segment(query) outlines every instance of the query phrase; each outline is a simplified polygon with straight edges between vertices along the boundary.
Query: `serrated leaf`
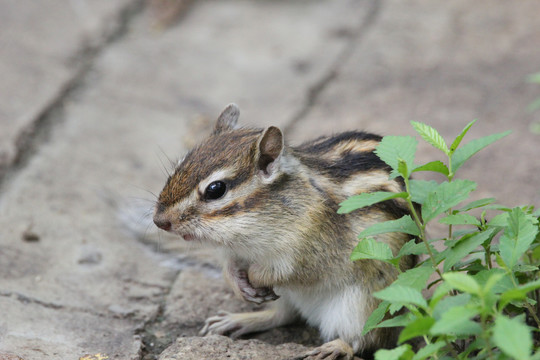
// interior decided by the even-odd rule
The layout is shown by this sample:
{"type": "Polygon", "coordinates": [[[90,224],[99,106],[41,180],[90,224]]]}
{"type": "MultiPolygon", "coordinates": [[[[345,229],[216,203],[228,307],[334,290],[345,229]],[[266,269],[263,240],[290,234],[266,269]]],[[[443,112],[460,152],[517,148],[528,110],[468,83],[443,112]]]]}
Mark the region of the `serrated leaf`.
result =
{"type": "Polygon", "coordinates": [[[474,140],[473,140],[462,147],[456,150],[451,157],[452,161],[452,170],[454,173],[470,158],[475,154],[487,146],[496,141],[510,134],[510,131],[501,133],[495,134],[474,140]]]}
{"type": "Polygon", "coordinates": [[[467,124],[466,126],[462,131],[456,138],[453,142],[450,147],[450,155],[453,154],[460,144],[462,140],[472,126],[477,121],[476,119],[467,124]]]}
{"type": "Polygon", "coordinates": [[[398,193],[388,192],[372,192],[370,193],[364,193],[357,195],[352,196],[340,204],[340,207],[337,212],[340,214],[348,213],[361,208],[365,207],[370,206],[377,203],[397,198],[405,198],[409,195],[405,192],[398,193]]]}
{"type": "Polygon", "coordinates": [[[434,190],[439,184],[435,181],[431,180],[432,181],[418,180],[410,180],[410,192],[412,197],[412,201],[419,204],[423,204],[428,194],[434,190]]]}
{"type": "Polygon", "coordinates": [[[409,344],[401,345],[401,346],[391,350],[382,349],[378,350],[375,354],[375,360],[407,360],[411,359],[414,354],[411,350],[411,346],[409,344]]]}
{"type": "Polygon", "coordinates": [[[458,290],[464,292],[472,294],[480,294],[480,289],[479,285],[474,278],[470,275],[464,273],[454,272],[450,272],[443,274],[443,278],[449,285],[458,290]]]}
{"type": "Polygon", "coordinates": [[[393,284],[388,287],[373,294],[377,298],[394,303],[405,304],[410,304],[425,308],[428,306],[420,291],[410,287],[399,285],[395,285],[393,284]]]}
{"type": "Polygon", "coordinates": [[[417,166],[412,172],[428,171],[437,172],[447,176],[449,175],[449,171],[447,166],[443,163],[442,162],[437,160],[438,161],[433,161],[425,164],[421,166],[417,166]]]}
{"type": "Polygon", "coordinates": [[[393,255],[391,250],[388,244],[381,242],[379,242],[372,238],[368,237],[361,240],[358,244],[354,249],[350,257],[352,261],[364,259],[387,260],[392,259],[393,255]]]}
{"type": "Polygon", "coordinates": [[[384,301],[379,304],[379,305],[371,314],[368,318],[364,326],[364,328],[361,335],[365,335],[379,324],[383,319],[390,305],[388,302],[384,301]]]}
{"type": "Polygon", "coordinates": [[[478,208],[486,206],[491,204],[497,199],[493,198],[484,198],[482,199],[476,200],[469,203],[461,208],[460,207],[460,211],[469,211],[469,210],[478,208]]]}
{"type": "Polygon", "coordinates": [[[375,152],[377,156],[394,170],[397,172],[400,158],[405,162],[409,171],[414,168],[414,160],[417,144],[417,140],[409,136],[385,136],[376,148],[375,152]]]}
{"type": "Polygon", "coordinates": [[[444,312],[439,320],[431,327],[430,332],[433,335],[446,335],[450,334],[461,335],[474,335],[482,332],[480,325],[470,320],[470,319],[479,314],[477,310],[466,306],[457,306],[451,308],[444,312]]]}
{"type": "Polygon", "coordinates": [[[428,125],[419,122],[411,121],[413,127],[419,134],[424,140],[434,147],[442,151],[446,154],[449,154],[449,150],[443,138],[436,129],[428,125]]]}
{"type": "Polygon", "coordinates": [[[423,347],[417,351],[417,352],[413,358],[413,360],[423,360],[428,358],[436,353],[446,345],[447,344],[443,341],[439,341],[434,343],[428,344],[423,347]]]}
{"type": "Polygon", "coordinates": [[[494,343],[507,355],[514,359],[525,360],[530,359],[533,343],[530,329],[517,318],[510,319],[504,316],[500,315],[495,318],[495,325],[493,329],[493,334],[492,338],[494,343]]]}
{"type": "Polygon", "coordinates": [[[396,220],[387,221],[375,224],[369,227],[360,233],[358,237],[365,237],[385,233],[393,232],[397,232],[409,234],[417,236],[421,233],[420,232],[416,224],[409,215],[406,215],[401,218],[396,220]]]}
{"type": "Polygon", "coordinates": [[[476,183],[469,180],[456,180],[451,182],[444,182],[440,184],[428,194],[422,206],[422,217],[425,222],[429,222],[439,215],[460,203],[468,198],[470,192],[476,189],[476,183]]]}
{"type": "Polygon", "coordinates": [[[451,215],[444,217],[439,220],[439,223],[450,225],[474,225],[479,226],[481,225],[479,220],[475,217],[469,214],[465,213],[459,213],[457,214],[451,215]]]}
{"type": "Polygon", "coordinates": [[[427,335],[430,329],[435,322],[435,319],[428,317],[420,317],[409,323],[405,327],[401,332],[399,336],[398,343],[402,343],[413,338],[420,336],[427,335]]]}
{"type": "Polygon", "coordinates": [[[519,260],[536,238],[538,231],[538,227],[534,225],[531,217],[526,215],[521,208],[514,208],[508,215],[508,225],[500,239],[499,244],[499,249],[501,258],[509,269],[513,269],[519,260]]]}
{"type": "Polygon", "coordinates": [[[443,270],[446,272],[450,270],[452,266],[463,259],[483,243],[490,238],[490,236],[494,233],[495,229],[491,229],[483,232],[480,232],[457,243],[449,252],[444,261],[443,270]]]}
{"type": "Polygon", "coordinates": [[[435,270],[430,266],[421,266],[414,268],[410,269],[400,274],[394,283],[394,284],[406,286],[413,288],[419,291],[423,290],[426,286],[427,281],[434,272],[435,270]]]}

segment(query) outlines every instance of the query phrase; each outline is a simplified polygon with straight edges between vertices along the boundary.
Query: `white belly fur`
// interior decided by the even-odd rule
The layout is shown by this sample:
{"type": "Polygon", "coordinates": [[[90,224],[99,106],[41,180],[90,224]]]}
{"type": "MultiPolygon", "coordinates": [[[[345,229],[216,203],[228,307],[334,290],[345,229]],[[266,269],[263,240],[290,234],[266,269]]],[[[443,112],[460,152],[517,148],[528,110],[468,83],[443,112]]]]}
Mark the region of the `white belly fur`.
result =
{"type": "Polygon", "coordinates": [[[347,342],[357,351],[362,346],[362,330],[369,314],[366,314],[365,305],[366,296],[363,290],[358,286],[351,286],[339,289],[330,289],[325,286],[324,289],[311,289],[307,292],[288,289],[276,289],[285,301],[289,302],[306,321],[310,325],[318,328],[324,341],[330,341],[339,338],[347,342]]]}

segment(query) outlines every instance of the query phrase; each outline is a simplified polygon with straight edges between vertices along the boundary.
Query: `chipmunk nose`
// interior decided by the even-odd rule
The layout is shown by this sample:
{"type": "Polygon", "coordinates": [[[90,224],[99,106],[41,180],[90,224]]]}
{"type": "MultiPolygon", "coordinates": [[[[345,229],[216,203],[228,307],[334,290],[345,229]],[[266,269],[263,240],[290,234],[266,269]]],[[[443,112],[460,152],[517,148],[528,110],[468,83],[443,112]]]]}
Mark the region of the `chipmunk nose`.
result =
{"type": "Polygon", "coordinates": [[[153,220],[157,227],[158,227],[166,231],[167,231],[171,230],[172,226],[172,223],[167,219],[161,216],[157,215],[155,215],[153,220]]]}

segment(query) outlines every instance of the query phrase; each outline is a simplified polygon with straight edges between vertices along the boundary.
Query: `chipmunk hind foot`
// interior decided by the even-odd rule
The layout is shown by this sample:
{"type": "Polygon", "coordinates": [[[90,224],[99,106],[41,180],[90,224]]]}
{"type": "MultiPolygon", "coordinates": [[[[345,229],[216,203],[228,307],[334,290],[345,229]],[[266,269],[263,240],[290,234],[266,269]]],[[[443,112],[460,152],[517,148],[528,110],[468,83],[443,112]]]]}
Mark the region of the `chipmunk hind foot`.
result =
{"type": "Polygon", "coordinates": [[[352,360],[354,356],[354,350],[349,344],[344,341],[340,339],[338,339],[325,343],[319,347],[305,354],[301,359],[310,360],[352,360]]]}

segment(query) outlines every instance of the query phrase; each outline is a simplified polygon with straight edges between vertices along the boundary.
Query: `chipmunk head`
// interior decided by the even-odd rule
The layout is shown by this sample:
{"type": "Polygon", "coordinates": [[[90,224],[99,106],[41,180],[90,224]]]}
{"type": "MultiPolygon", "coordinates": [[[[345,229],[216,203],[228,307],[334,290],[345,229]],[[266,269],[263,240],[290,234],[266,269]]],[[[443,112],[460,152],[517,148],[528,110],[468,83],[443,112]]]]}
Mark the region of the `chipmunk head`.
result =
{"type": "Polygon", "coordinates": [[[270,127],[265,130],[238,128],[239,108],[231,103],[220,115],[211,135],[187,154],[169,178],[159,196],[153,221],[159,228],[182,236],[185,240],[212,241],[227,245],[235,238],[241,237],[246,228],[256,227],[256,214],[261,211],[268,188],[281,177],[284,146],[282,131],[275,127],[270,127]]]}

